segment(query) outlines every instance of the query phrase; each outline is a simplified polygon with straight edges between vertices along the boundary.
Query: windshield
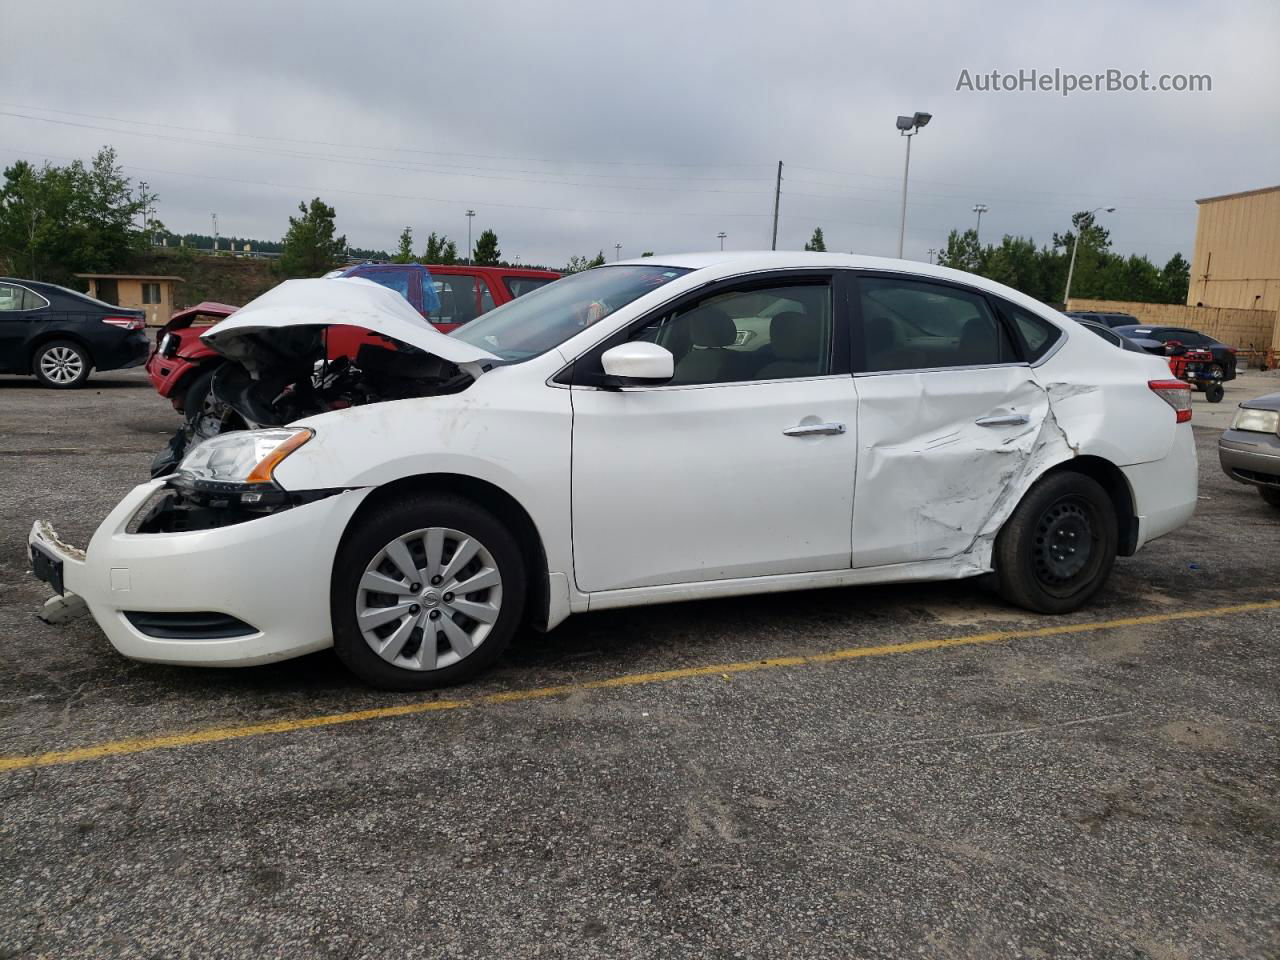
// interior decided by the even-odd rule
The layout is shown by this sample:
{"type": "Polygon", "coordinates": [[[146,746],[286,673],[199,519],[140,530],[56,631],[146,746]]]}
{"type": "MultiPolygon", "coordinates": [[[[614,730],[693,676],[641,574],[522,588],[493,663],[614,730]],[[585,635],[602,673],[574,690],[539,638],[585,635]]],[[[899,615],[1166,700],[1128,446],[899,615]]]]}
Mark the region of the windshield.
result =
{"type": "Polygon", "coordinates": [[[687,268],[640,265],[621,265],[595,268],[554,281],[480,317],[449,335],[509,361],[524,360],[554,348],[582,330],[651,291],[689,272],[687,268]]]}

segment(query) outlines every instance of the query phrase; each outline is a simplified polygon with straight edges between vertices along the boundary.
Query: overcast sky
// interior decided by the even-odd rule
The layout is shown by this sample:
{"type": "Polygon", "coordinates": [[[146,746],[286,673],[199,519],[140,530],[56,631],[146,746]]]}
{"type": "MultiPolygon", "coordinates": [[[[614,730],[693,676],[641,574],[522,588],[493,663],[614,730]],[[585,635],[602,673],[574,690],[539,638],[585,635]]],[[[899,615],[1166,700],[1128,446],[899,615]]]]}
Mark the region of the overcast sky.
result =
{"type": "Polygon", "coordinates": [[[488,3],[143,3],[97,4],[0,0],[6,51],[0,59],[0,161],[87,158],[102,144],[114,144],[130,177],[148,180],[160,197],[158,216],[172,230],[208,232],[216,210],[221,234],[279,239],[299,201],[318,194],[337,209],[339,230],[356,246],[391,249],[406,224],[419,247],[433,228],[466,244],[466,208],[476,209],[475,230],[496,229],[504,256],[559,266],[572,254],[663,252],[715,249],[720,230],[733,250],[769,247],[775,163],[785,161],[778,247],[797,248],[821,225],[831,249],[892,256],[896,249],[904,145],[893,125],[897,114],[927,111],[935,118],[913,143],[905,256],[924,261],[953,228],[973,225],[973,204],[984,202],[983,240],[1014,232],[1045,242],[1080,208],[1116,205],[1104,220],[1119,251],[1145,253],[1159,263],[1194,246],[1195,198],[1280,183],[1280,5],[1273,0],[1238,3],[943,3],[788,2],[488,3]],[[976,92],[956,89],[962,72],[1055,70],[1081,74],[1105,71],[1211,75],[1211,93],[976,92]]]}

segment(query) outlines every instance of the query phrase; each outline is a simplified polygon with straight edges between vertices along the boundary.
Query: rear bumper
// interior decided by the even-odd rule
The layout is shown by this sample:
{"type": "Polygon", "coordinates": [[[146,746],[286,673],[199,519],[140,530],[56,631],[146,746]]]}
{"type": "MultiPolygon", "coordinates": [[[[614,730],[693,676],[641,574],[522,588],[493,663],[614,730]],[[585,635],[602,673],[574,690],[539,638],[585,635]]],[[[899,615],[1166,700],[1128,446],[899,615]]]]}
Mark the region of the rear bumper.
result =
{"type": "Polygon", "coordinates": [[[349,520],[369,490],[353,490],[235,525],[183,533],[129,534],[126,529],[136,512],[165,484],[161,479],[134,488],[106,518],[83,553],[60,541],[46,522],[35,523],[28,542],[59,562],[66,591],[80,596],[113,646],[123,655],[137,660],[204,666],[244,666],[287,659],[332,646],[328,587],[337,546],[349,520]],[[244,622],[252,631],[231,637],[174,637],[143,633],[133,621],[147,623],[135,614],[211,614],[244,622]]]}
{"type": "Polygon", "coordinates": [[[93,359],[96,370],[105,371],[135,367],[146,363],[151,349],[151,344],[144,331],[130,331],[127,337],[108,347],[95,350],[93,359]]]}
{"type": "Polygon", "coordinates": [[[1227,430],[1219,440],[1218,449],[1220,465],[1227,476],[1239,482],[1261,486],[1274,486],[1280,489],[1280,436],[1251,431],[1227,430]]]}
{"type": "Polygon", "coordinates": [[[1138,527],[1136,548],[1177,529],[1190,520],[1195,510],[1198,494],[1198,461],[1192,426],[1188,423],[1175,426],[1175,438],[1169,453],[1161,460],[1120,468],[1127,478],[1133,497],[1138,527]]]}

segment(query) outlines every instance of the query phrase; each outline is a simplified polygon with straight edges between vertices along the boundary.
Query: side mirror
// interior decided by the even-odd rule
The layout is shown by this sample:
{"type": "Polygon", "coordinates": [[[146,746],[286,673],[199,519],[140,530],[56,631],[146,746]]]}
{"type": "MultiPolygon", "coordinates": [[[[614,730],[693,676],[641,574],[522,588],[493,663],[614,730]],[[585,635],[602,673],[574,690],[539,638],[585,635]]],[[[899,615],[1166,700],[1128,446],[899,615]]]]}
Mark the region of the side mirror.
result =
{"type": "Polygon", "coordinates": [[[632,341],[611,348],[601,355],[601,362],[605,377],[602,385],[616,389],[625,386],[651,385],[668,382],[674,376],[674,356],[670,351],[659,345],[645,341],[632,341]]]}

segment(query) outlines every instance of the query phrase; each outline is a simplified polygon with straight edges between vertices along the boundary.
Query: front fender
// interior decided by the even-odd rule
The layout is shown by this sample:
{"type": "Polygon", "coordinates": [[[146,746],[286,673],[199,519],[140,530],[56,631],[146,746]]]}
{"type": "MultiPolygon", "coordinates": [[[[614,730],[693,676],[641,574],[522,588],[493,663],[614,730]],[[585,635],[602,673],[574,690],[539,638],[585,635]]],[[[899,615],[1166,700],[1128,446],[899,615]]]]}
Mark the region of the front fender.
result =
{"type": "Polygon", "coordinates": [[[568,390],[546,387],[518,391],[519,409],[481,391],[479,382],[462,393],[378,403],[332,412],[298,422],[315,430],[315,437],[283,461],[274,477],[285,489],[300,490],[383,486],[399,480],[431,474],[450,474],[484,481],[506,492],[526,510],[542,538],[552,571],[571,571],[570,496],[571,413],[568,390]]]}

